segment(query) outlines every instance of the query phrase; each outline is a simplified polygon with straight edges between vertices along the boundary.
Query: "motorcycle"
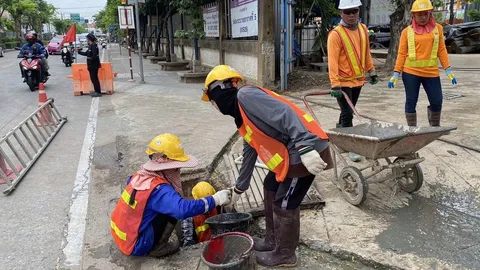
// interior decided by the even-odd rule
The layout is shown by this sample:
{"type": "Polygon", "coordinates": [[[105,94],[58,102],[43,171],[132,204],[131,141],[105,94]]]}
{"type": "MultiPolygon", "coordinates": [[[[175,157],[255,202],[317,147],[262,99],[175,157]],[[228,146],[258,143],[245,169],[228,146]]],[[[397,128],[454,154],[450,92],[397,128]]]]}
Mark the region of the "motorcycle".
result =
{"type": "Polygon", "coordinates": [[[107,46],[106,42],[102,42],[101,46],[102,44],[102,49],[106,49],[107,47],[107,46]]]}
{"type": "Polygon", "coordinates": [[[41,66],[40,62],[41,56],[37,56],[32,54],[27,51],[26,50],[20,64],[25,77],[25,81],[29,87],[32,92],[39,88],[39,83],[46,83],[49,77],[45,75],[42,77],[42,73],[41,66]]]}
{"type": "Polygon", "coordinates": [[[73,58],[73,54],[71,50],[67,48],[63,48],[62,51],[61,55],[62,57],[62,61],[65,65],[65,67],[68,67],[72,65],[74,57],[73,58]]]}

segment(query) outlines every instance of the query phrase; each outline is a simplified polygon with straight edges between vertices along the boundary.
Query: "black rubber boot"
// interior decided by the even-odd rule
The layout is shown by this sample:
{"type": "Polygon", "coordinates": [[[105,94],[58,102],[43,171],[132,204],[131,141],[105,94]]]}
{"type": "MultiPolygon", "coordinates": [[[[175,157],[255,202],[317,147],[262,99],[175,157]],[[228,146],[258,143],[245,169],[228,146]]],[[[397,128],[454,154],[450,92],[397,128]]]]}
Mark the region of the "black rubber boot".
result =
{"type": "Polygon", "coordinates": [[[286,267],[295,267],[297,263],[297,258],[295,252],[299,242],[300,230],[300,208],[293,210],[284,210],[274,205],[273,206],[273,217],[275,232],[276,246],[273,251],[256,252],[257,262],[261,265],[273,267],[273,266],[286,267]]]}
{"type": "Polygon", "coordinates": [[[271,251],[275,249],[275,234],[273,218],[273,202],[275,198],[275,192],[268,191],[264,188],[264,199],[266,231],[265,238],[254,237],[254,249],[257,251],[271,251]]]}
{"type": "Polygon", "coordinates": [[[154,257],[162,257],[170,255],[175,253],[179,251],[180,247],[180,243],[178,239],[174,241],[169,242],[169,239],[172,233],[175,229],[176,225],[169,222],[166,223],[165,229],[162,235],[157,244],[154,245],[154,246],[148,255],[154,257]]]}

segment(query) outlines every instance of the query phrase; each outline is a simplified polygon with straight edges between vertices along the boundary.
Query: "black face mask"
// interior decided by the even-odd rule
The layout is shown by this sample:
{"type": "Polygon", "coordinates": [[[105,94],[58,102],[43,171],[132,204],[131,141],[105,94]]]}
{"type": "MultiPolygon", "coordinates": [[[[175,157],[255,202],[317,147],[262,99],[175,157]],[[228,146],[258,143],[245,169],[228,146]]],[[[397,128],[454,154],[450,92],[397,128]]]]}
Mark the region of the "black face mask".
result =
{"type": "Polygon", "coordinates": [[[208,93],[209,98],[215,102],[220,112],[225,115],[229,115],[234,117],[237,128],[239,128],[243,123],[243,121],[239,110],[237,97],[238,89],[234,87],[222,89],[219,85],[213,89],[208,93]]]}

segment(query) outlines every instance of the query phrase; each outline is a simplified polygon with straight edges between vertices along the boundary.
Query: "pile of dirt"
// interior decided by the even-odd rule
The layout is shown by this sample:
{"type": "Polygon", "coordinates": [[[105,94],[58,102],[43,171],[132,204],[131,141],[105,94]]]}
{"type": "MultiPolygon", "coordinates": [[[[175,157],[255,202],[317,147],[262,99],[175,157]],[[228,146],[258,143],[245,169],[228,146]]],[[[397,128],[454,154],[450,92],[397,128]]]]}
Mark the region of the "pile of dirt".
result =
{"type": "Polygon", "coordinates": [[[321,73],[317,71],[307,69],[303,69],[299,68],[301,69],[296,69],[288,75],[288,92],[294,92],[303,91],[311,89],[330,89],[330,83],[328,73],[321,73]]]}

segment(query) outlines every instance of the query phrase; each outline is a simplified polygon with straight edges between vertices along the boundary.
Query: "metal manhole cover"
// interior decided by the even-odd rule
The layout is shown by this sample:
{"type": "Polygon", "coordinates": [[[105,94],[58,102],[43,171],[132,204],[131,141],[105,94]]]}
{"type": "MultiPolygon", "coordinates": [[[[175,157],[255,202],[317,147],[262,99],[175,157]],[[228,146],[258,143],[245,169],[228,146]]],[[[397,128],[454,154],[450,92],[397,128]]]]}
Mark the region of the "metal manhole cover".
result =
{"type": "MultiPolygon", "coordinates": [[[[257,161],[252,177],[249,188],[241,197],[235,206],[236,210],[242,212],[249,212],[255,217],[264,216],[263,193],[263,180],[269,171],[261,161],[257,161]]],[[[317,207],[322,207],[326,204],[320,192],[313,183],[301,204],[301,209],[309,209],[317,207]]],[[[242,154],[232,154],[234,155],[224,157],[226,164],[230,170],[230,179],[236,179],[239,175],[240,168],[242,163],[242,154]]]]}

